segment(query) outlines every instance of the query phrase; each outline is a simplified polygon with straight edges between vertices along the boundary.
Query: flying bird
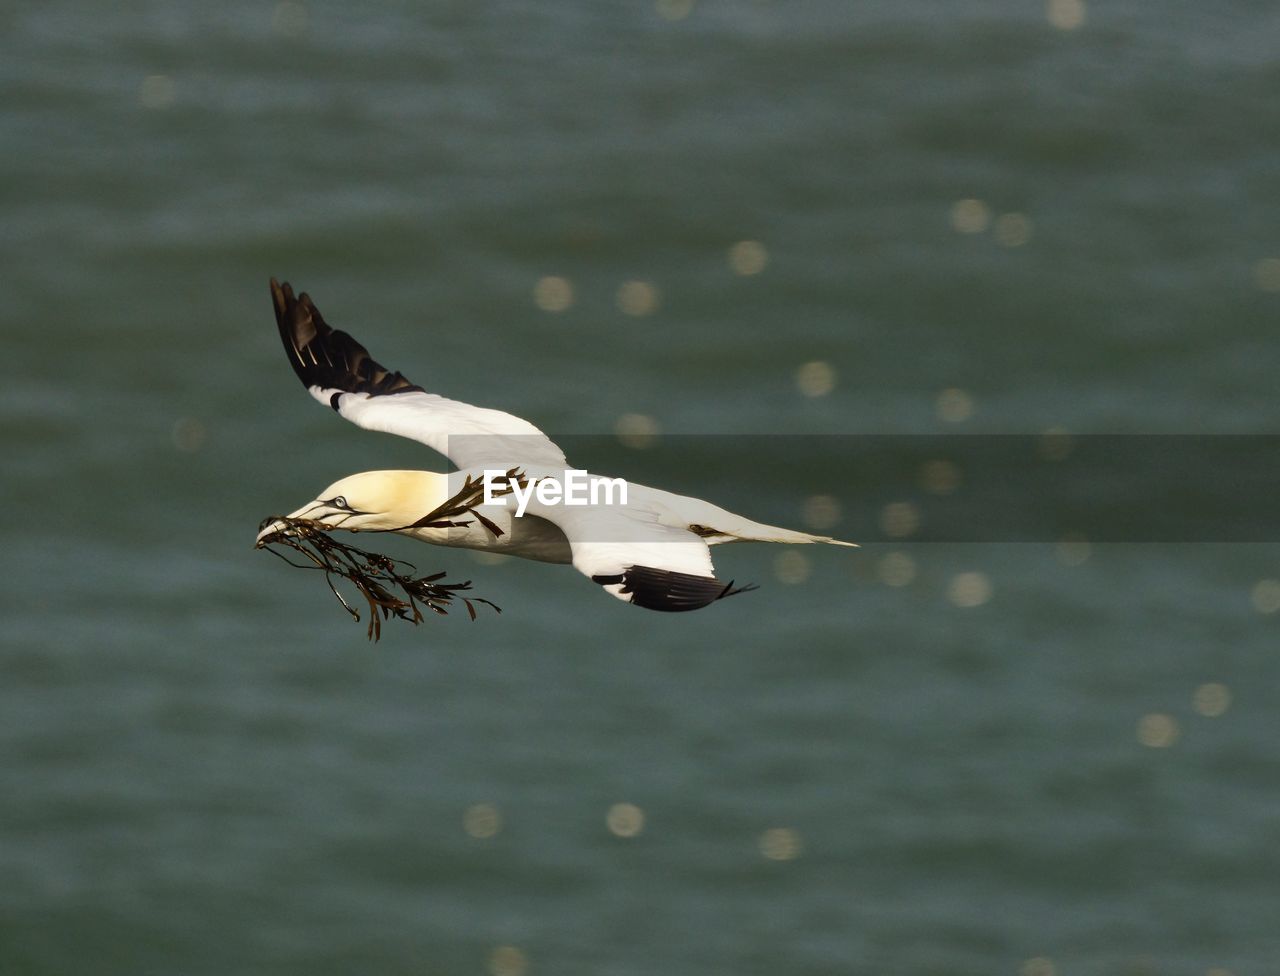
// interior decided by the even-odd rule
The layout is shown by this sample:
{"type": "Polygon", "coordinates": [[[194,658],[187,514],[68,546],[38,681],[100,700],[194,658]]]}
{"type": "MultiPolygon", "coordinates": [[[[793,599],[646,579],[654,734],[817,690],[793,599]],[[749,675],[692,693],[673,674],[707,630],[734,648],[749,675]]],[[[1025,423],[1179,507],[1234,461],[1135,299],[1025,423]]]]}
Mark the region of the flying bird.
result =
{"type": "MultiPolygon", "coordinates": [[[[279,333],[292,368],[313,397],[360,427],[411,438],[446,456],[458,470],[448,474],[415,470],[366,471],[341,478],[289,516],[352,532],[393,532],[433,544],[486,551],[552,563],[567,563],[615,597],[640,607],[662,611],[690,611],[752,588],[716,579],[708,546],[738,541],[856,545],[827,537],[761,524],[702,500],[640,485],[599,478],[571,468],[559,446],[530,422],[500,410],[478,407],[433,393],[375,362],[359,341],[327,325],[311,298],[272,278],[270,284],[279,333]],[[487,478],[495,483],[483,504],[469,510],[478,517],[444,523],[427,519],[465,489],[487,478]],[[594,491],[598,485],[612,493],[592,504],[567,504],[575,474],[594,491]],[[560,479],[561,495],[541,490],[544,483],[560,479]]],[[[275,521],[259,531],[258,544],[289,527],[275,521]]]]}

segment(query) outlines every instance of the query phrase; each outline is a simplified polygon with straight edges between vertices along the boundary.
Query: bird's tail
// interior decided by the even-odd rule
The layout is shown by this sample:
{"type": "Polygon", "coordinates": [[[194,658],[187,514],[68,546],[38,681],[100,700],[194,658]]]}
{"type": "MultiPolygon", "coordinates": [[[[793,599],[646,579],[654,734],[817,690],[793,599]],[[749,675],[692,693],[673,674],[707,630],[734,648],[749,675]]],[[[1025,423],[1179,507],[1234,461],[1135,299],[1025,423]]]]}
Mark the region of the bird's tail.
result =
{"type": "Polygon", "coordinates": [[[706,535],[706,543],[713,544],[740,541],[768,542],[786,544],[813,544],[818,543],[849,547],[860,547],[857,543],[839,540],[829,536],[818,535],[755,522],[741,517],[735,517],[732,521],[722,520],[715,526],[716,534],[706,535]]]}
{"type": "Polygon", "coordinates": [[[730,532],[729,537],[719,541],[753,541],[789,544],[811,544],[818,543],[849,547],[860,547],[857,543],[840,540],[830,537],[755,523],[751,523],[750,528],[745,531],[739,530],[730,532]]]}
{"type": "Polygon", "coordinates": [[[659,512],[658,521],[676,528],[687,530],[703,538],[708,545],[740,541],[752,541],[791,544],[808,544],[819,543],[858,548],[858,543],[843,541],[830,537],[759,523],[704,501],[649,488],[643,488],[644,498],[659,512]]]}

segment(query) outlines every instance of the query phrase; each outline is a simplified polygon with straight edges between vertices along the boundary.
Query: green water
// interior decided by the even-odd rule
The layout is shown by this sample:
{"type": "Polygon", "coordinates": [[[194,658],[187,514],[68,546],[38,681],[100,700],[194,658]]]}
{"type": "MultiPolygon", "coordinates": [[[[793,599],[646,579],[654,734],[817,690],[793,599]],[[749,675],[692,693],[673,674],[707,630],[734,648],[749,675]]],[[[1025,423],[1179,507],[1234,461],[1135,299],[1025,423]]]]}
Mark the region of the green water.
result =
{"type": "Polygon", "coordinates": [[[764,587],[689,616],[643,613],[611,600],[570,570],[397,545],[424,568],[470,579],[504,614],[389,625],[371,648],[320,583],[250,548],[257,523],[356,469],[435,465],[418,445],[359,431],[309,400],[288,369],[273,329],[266,279],[286,276],[393,368],[446,395],[512,410],[556,434],[608,434],[627,413],[648,416],[664,435],[734,436],[699,469],[650,448],[572,459],[803,527],[815,494],[834,496],[847,528],[896,524],[883,507],[901,501],[927,521],[933,496],[807,465],[779,465],[754,434],[1275,433],[1280,181],[1280,19],[1267,3],[1088,4],[1078,28],[1054,27],[1040,2],[762,2],[365,5],[18,2],[0,9],[0,321],[3,331],[4,569],[0,707],[0,974],[198,974],[1100,974],[1268,973],[1280,958],[1276,610],[1276,545],[923,544],[873,531],[862,551],[718,550],[721,574],[764,587]],[[534,289],[548,275],[571,283],[568,309],[540,309],[534,289]],[[744,276],[728,260],[738,241],[763,244],[766,266],[744,276]],[[618,837],[606,818],[619,803],[642,811],[640,832],[618,837]]]}

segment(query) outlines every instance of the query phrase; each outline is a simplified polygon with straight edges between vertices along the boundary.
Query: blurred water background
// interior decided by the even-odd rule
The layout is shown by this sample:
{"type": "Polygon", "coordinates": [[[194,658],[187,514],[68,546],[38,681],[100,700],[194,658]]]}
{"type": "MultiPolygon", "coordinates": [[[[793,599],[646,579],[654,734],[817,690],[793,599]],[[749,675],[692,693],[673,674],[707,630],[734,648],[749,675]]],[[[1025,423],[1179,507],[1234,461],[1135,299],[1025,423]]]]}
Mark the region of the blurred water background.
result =
{"type": "Polygon", "coordinates": [[[670,0],[394,4],[9,1],[0,11],[0,290],[4,537],[0,681],[0,974],[1002,974],[1061,976],[1274,972],[1280,956],[1280,783],[1276,716],[1280,567],[1274,538],[1251,544],[1099,544],[1084,536],[963,546],[912,542],[935,500],[973,483],[958,466],[934,465],[906,492],[834,456],[786,466],[752,434],[1044,434],[1049,460],[1069,433],[1275,434],[1280,273],[1280,11],[1265,2],[670,0]],[[291,509],[352,470],[440,465],[416,444],[360,432],[310,401],[287,368],[271,319],[267,276],[286,276],[390,366],[449,396],[512,410],[554,433],[603,435],[579,464],[731,503],[753,516],[840,533],[870,525],[862,551],[718,550],[722,575],[765,587],[693,615],[646,614],[611,601],[570,570],[398,546],[424,568],[470,578],[505,614],[390,625],[371,647],[319,582],[250,549],[259,518],[291,509]],[[692,465],[661,450],[675,435],[734,436],[692,465]]]}

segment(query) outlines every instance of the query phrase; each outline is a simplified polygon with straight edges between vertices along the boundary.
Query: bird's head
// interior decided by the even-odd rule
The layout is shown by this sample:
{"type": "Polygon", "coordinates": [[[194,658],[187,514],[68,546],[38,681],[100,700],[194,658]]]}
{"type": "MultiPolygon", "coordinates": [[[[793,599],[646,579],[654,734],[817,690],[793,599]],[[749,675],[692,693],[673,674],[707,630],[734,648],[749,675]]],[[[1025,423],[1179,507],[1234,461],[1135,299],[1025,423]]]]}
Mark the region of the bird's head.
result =
{"type": "MultiPolygon", "coordinates": [[[[364,472],[348,476],[330,485],[314,499],[290,514],[287,518],[312,520],[336,529],[352,531],[393,531],[409,527],[447,502],[451,496],[447,475],[433,472],[402,470],[364,472]]],[[[288,529],[283,521],[274,521],[262,528],[256,541],[260,547],[268,536],[288,529]]]]}

